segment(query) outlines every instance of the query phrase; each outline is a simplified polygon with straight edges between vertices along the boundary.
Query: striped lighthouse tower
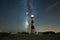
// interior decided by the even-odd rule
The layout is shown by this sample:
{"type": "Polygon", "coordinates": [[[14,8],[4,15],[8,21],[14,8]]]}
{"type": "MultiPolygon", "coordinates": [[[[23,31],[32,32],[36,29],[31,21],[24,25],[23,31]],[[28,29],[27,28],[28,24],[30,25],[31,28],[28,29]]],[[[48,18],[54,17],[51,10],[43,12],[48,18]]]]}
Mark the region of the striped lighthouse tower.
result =
{"type": "Polygon", "coordinates": [[[35,30],[34,23],[34,15],[31,15],[31,34],[35,34],[35,30]]]}

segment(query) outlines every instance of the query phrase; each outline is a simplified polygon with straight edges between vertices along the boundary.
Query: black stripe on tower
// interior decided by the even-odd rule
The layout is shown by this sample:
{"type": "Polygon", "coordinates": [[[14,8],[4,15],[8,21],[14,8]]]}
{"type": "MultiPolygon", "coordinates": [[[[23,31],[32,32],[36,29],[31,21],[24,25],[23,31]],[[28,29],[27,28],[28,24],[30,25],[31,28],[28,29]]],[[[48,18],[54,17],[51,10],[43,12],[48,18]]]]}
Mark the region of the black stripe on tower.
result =
{"type": "Polygon", "coordinates": [[[32,24],[31,29],[34,29],[34,25],[33,26],[32,24]]]}
{"type": "Polygon", "coordinates": [[[34,20],[32,20],[31,23],[34,23],[34,20]]]}

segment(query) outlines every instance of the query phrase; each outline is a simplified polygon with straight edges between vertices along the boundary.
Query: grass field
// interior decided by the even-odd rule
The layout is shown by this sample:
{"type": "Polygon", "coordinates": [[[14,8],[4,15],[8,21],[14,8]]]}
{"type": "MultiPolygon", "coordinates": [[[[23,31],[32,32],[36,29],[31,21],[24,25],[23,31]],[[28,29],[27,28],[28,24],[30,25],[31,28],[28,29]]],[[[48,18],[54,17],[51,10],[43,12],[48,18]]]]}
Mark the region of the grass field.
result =
{"type": "Polygon", "coordinates": [[[60,40],[60,35],[10,35],[8,36],[0,36],[0,40],[60,40]]]}

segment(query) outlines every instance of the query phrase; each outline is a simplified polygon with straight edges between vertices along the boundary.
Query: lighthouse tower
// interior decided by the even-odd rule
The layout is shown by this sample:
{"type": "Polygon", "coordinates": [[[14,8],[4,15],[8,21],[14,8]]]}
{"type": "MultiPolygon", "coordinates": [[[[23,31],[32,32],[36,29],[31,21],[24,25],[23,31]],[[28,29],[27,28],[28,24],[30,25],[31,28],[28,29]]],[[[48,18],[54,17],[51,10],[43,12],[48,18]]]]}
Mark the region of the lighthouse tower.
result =
{"type": "Polygon", "coordinates": [[[31,34],[35,34],[35,30],[34,23],[34,15],[31,15],[31,34]]]}

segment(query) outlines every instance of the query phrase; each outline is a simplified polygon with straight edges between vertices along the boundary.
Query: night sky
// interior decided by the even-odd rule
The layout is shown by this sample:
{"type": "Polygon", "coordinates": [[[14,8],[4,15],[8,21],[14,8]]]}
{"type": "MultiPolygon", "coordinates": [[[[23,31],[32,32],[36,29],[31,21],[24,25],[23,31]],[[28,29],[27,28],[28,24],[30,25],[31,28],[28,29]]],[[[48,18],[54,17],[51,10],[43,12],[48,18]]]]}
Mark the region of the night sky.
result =
{"type": "MultiPolygon", "coordinates": [[[[35,15],[35,25],[36,31],[44,32],[45,31],[51,31],[60,32],[60,0],[30,0],[30,2],[31,10],[34,12],[30,13],[35,15]]],[[[0,0],[0,31],[14,32],[21,32],[26,30],[26,24],[25,26],[26,16],[26,9],[25,11],[26,7],[26,0],[0,0]]]]}

